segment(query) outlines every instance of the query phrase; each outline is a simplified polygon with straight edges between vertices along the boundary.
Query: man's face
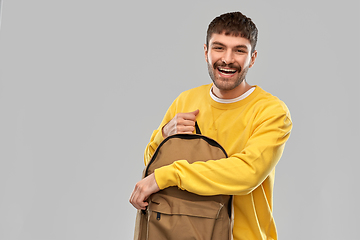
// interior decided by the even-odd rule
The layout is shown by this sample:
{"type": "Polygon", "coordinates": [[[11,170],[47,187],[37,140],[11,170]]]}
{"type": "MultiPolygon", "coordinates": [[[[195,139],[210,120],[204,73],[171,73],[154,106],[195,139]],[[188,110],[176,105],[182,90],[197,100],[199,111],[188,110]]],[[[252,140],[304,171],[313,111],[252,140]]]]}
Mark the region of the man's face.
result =
{"type": "Polygon", "coordinates": [[[208,68],[209,74],[213,81],[215,86],[220,90],[225,91],[230,91],[237,88],[244,80],[248,70],[254,64],[257,53],[255,50],[253,54],[251,54],[251,45],[249,40],[243,37],[220,34],[212,34],[212,35],[209,41],[209,46],[204,45],[205,57],[208,64],[208,68]]]}

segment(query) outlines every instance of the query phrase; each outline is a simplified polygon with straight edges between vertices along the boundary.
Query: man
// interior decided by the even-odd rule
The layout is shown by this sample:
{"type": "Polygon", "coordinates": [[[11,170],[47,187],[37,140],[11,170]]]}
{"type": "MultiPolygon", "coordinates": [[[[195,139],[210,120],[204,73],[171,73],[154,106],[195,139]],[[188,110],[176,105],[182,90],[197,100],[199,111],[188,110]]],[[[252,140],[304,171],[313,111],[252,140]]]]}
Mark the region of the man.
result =
{"type": "Polygon", "coordinates": [[[234,12],[221,15],[213,20],[208,27],[206,44],[204,46],[205,59],[208,65],[208,70],[213,83],[195,88],[182,93],[171,105],[158,129],[153,132],[150,142],[145,151],[145,165],[149,161],[156,148],[164,138],[176,133],[193,133],[196,120],[203,134],[216,140],[225,148],[229,157],[215,161],[199,162],[195,164],[189,164],[186,159],[177,161],[170,165],[158,169],[152,174],[137,183],[129,200],[136,209],[145,209],[148,204],[146,200],[151,194],[168,187],[173,186],[201,195],[215,195],[219,194],[234,195],[233,203],[234,217],[233,236],[234,240],[247,239],[277,239],[277,234],[272,212],[273,191],[275,167],[281,156],[286,142],[289,138],[292,125],[290,114],[285,104],[277,98],[266,92],[257,86],[252,86],[247,83],[245,78],[248,70],[254,65],[257,54],[255,48],[257,40],[257,28],[251,20],[239,12],[234,12]]]}

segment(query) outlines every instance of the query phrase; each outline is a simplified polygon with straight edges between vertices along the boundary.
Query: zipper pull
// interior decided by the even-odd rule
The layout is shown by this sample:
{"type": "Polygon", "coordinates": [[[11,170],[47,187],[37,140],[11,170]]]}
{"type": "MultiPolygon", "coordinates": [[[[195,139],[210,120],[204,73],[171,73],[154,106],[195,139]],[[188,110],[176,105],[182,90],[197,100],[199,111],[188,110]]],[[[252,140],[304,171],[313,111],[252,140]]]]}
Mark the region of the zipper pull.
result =
{"type": "Polygon", "coordinates": [[[156,219],[159,220],[160,220],[160,218],[161,214],[158,212],[157,211],[157,215],[156,219]]]}

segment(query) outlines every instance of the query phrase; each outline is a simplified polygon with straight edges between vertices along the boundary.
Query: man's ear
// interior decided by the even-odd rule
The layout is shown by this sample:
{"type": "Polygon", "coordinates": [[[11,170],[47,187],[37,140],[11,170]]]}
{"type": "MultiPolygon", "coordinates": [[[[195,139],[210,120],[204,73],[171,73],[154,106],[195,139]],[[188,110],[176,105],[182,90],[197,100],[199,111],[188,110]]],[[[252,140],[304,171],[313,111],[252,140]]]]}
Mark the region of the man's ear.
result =
{"type": "Polygon", "coordinates": [[[205,59],[207,63],[208,61],[208,54],[207,56],[208,52],[208,49],[206,44],[204,44],[204,49],[205,59]]]}
{"type": "Polygon", "coordinates": [[[254,64],[257,57],[257,51],[256,50],[252,53],[251,60],[251,61],[249,65],[249,68],[251,68],[254,64]]]}

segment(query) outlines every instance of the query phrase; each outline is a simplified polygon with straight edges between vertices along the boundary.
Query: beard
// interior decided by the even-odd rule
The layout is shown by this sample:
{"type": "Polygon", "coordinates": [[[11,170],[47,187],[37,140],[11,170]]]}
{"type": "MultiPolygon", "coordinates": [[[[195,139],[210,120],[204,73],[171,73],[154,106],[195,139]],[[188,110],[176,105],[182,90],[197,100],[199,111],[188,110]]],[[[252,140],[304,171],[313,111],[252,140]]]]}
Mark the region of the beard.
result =
{"type": "Polygon", "coordinates": [[[239,86],[245,79],[247,73],[250,66],[246,66],[243,70],[240,65],[234,64],[225,64],[221,61],[219,60],[213,64],[213,66],[208,63],[207,62],[208,67],[208,71],[211,78],[214,84],[218,89],[226,91],[232,90],[239,86]],[[226,67],[234,69],[236,69],[236,73],[233,77],[229,78],[222,77],[215,73],[220,70],[217,69],[220,67],[226,67]]]}

